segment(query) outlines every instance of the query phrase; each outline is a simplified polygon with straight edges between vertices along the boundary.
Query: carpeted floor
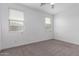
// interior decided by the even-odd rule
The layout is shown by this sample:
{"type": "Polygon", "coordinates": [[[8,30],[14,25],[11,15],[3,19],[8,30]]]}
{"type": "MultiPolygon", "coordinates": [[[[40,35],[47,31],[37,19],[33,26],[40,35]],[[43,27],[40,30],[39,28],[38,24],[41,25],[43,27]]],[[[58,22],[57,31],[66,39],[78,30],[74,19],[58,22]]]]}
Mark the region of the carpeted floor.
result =
{"type": "Polygon", "coordinates": [[[77,45],[72,44],[65,42],[53,39],[51,40],[49,40],[40,42],[27,45],[21,46],[14,48],[7,49],[0,52],[0,55],[3,56],[79,56],[79,46],[77,45]]]}

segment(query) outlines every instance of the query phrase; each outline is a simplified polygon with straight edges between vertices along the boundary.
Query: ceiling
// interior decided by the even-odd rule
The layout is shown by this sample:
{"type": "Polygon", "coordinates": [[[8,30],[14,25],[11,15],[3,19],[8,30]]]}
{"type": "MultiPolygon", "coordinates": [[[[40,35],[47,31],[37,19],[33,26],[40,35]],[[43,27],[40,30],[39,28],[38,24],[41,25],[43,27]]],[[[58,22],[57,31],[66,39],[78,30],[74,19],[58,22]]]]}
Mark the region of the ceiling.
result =
{"type": "Polygon", "coordinates": [[[73,6],[74,3],[56,3],[54,4],[54,8],[51,8],[50,4],[47,4],[40,7],[40,4],[42,3],[24,3],[22,4],[31,8],[45,12],[51,14],[55,14],[68,9],[73,6]]]}

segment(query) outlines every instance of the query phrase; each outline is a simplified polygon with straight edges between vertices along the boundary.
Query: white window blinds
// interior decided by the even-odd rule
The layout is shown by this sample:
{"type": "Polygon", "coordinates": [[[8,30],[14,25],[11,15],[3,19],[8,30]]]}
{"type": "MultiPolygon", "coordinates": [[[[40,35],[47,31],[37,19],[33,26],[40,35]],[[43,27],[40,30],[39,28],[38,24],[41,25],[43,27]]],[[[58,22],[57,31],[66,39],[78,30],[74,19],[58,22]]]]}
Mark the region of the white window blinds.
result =
{"type": "Polygon", "coordinates": [[[14,9],[9,9],[9,30],[12,31],[22,31],[24,26],[24,12],[14,9]]]}
{"type": "Polygon", "coordinates": [[[45,20],[45,27],[47,31],[51,31],[52,30],[51,23],[51,19],[48,17],[46,17],[45,20]]]}

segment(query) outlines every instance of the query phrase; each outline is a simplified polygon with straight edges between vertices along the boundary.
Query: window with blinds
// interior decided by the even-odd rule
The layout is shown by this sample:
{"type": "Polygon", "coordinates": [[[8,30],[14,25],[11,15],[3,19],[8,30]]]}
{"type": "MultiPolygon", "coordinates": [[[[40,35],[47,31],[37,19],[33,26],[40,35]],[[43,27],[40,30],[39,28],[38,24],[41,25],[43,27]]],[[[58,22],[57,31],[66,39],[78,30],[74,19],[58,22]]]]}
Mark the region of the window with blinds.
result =
{"type": "Polygon", "coordinates": [[[9,31],[23,31],[24,25],[24,13],[25,12],[21,11],[14,9],[9,9],[9,31]]]}
{"type": "Polygon", "coordinates": [[[48,17],[46,17],[45,20],[45,27],[47,31],[51,31],[52,27],[51,26],[51,19],[48,17]]]}

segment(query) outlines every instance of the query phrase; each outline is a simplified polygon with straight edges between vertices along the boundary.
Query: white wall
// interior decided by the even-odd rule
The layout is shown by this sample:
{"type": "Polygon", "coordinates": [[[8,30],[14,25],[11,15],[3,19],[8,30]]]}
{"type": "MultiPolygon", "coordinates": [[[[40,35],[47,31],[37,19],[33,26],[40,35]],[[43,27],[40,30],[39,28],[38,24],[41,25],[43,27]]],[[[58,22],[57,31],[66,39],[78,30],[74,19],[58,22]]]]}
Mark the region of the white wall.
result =
{"type": "Polygon", "coordinates": [[[34,10],[24,6],[22,6],[18,4],[2,4],[2,9],[1,7],[2,11],[0,12],[2,12],[1,16],[2,14],[1,18],[2,16],[2,33],[3,31],[2,40],[2,49],[13,47],[17,46],[31,43],[36,42],[43,41],[44,40],[53,39],[53,33],[54,35],[53,30],[53,16],[46,13],[44,13],[40,11],[34,10]],[[24,20],[25,27],[24,32],[9,32],[8,29],[9,31],[8,24],[8,8],[13,8],[18,9],[24,11],[25,15],[25,22],[24,20]],[[46,32],[44,21],[45,16],[46,17],[50,17],[52,20],[52,31],[50,32],[46,32]]]}
{"type": "Polygon", "coordinates": [[[66,41],[72,43],[79,44],[79,4],[74,4],[72,7],[67,10],[64,11],[55,15],[54,20],[54,27],[55,39],[66,41]]]}

